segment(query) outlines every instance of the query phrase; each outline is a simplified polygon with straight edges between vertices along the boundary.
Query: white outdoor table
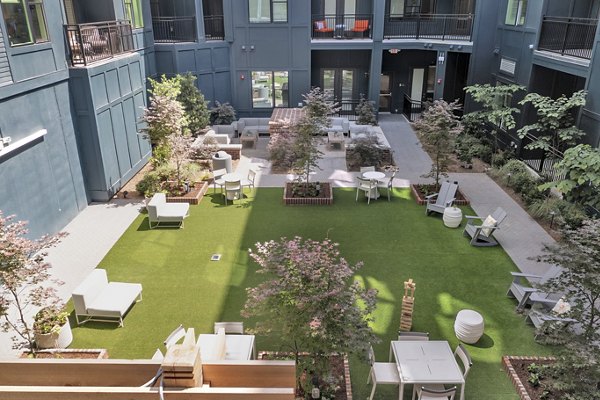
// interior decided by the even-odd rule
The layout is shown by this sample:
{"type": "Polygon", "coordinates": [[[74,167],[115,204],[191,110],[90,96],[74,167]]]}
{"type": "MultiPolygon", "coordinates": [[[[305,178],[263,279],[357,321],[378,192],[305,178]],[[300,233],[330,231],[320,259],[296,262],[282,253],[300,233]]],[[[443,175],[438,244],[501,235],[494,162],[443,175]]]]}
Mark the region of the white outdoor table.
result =
{"type": "MultiPolygon", "coordinates": [[[[367,179],[379,181],[385,178],[386,177],[385,173],[377,171],[367,171],[362,174],[363,177],[367,179]]],[[[373,199],[378,199],[380,196],[377,186],[375,188],[375,192],[374,196],[370,197],[373,199]]]]}
{"type": "Polygon", "coordinates": [[[222,179],[227,182],[232,182],[241,181],[242,179],[242,177],[237,173],[227,173],[222,176],[222,179]]]}
{"type": "Polygon", "coordinates": [[[407,384],[419,385],[436,384],[448,384],[461,385],[461,389],[460,400],[464,400],[464,393],[465,381],[461,370],[447,341],[392,341],[390,347],[390,362],[393,354],[397,365],[400,377],[399,398],[403,400],[404,386],[407,384]]]}
{"type": "MultiPolygon", "coordinates": [[[[254,359],[254,345],[255,335],[225,335],[225,360],[249,360],[254,359]]],[[[198,342],[200,349],[201,358],[203,362],[212,361],[217,361],[218,357],[216,353],[216,348],[218,337],[216,334],[200,334],[198,338],[198,342]]]]}

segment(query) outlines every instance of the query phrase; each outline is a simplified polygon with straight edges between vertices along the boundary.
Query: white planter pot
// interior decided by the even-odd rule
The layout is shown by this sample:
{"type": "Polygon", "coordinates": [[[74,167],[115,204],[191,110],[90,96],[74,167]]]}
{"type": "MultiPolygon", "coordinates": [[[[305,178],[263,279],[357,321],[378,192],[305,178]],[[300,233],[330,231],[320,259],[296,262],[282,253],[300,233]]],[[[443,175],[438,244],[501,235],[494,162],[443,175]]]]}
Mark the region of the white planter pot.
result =
{"type": "Polygon", "coordinates": [[[38,349],[47,349],[54,348],[63,349],[68,347],[71,343],[73,339],[72,331],[68,319],[67,324],[63,325],[58,333],[41,334],[35,333],[34,338],[38,349]]]}
{"type": "Polygon", "coordinates": [[[459,208],[453,207],[447,207],[443,214],[443,221],[446,226],[452,228],[456,228],[461,225],[462,219],[462,212],[459,208]]]}

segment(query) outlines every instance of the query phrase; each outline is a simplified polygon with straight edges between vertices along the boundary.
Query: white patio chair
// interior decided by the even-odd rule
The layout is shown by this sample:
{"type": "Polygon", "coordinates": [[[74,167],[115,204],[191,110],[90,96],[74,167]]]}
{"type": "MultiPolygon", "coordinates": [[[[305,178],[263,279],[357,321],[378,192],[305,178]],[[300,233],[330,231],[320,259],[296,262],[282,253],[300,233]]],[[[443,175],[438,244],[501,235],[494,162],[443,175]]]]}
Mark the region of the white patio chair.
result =
{"type": "Polygon", "coordinates": [[[433,194],[425,197],[427,201],[426,208],[426,215],[430,215],[430,212],[435,212],[443,214],[446,207],[450,207],[454,201],[456,193],[458,189],[458,184],[445,181],[441,186],[438,193],[433,194]]]}
{"type": "Polygon", "coordinates": [[[225,190],[224,194],[225,200],[225,205],[227,205],[227,200],[235,201],[236,195],[240,201],[243,197],[241,181],[225,181],[225,190]]]}
{"type": "Polygon", "coordinates": [[[368,200],[369,205],[371,197],[374,197],[377,189],[376,182],[372,180],[363,178],[361,177],[357,177],[357,184],[356,201],[358,201],[359,192],[365,192],[368,200]]]}
{"type": "Polygon", "coordinates": [[[366,172],[375,171],[375,166],[366,166],[364,167],[360,167],[360,171],[361,175],[366,172]]]}
{"type": "Polygon", "coordinates": [[[244,331],[243,322],[215,322],[214,325],[214,333],[217,334],[220,328],[221,329],[222,328],[226,334],[244,334],[244,331]]]}
{"type": "Polygon", "coordinates": [[[223,192],[223,187],[225,183],[225,182],[222,178],[222,176],[226,174],[227,170],[224,168],[220,169],[218,169],[214,171],[213,172],[213,193],[215,193],[218,185],[221,189],[221,192],[223,192]]]}
{"type": "Polygon", "coordinates": [[[427,332],[405,332],[399,331],[398,334],[398,340],[401,341],[428,341],[429,339],[429,333],[427,332]]]}
{"type": "Polygon", "coordinates": [[[376,389],[377,384],[385,384],[400,385],[400,378],[397,364],[394,362],[375,362],[375,354],[371,345],[369,348],[369,360],[371,367],[368,378],[367,385],[372,379],[373,383],[373,387],[369,399],[372,400],[376,389]]]}
{"type": "MultiPolygon", "coordinates": [[[[165,348],[168,350],[171,346],[175,344],[180,340],[186,336],[186,330],[181,323],[177,328],[172,331],[164,341],[165,348]]],[[[152,355],[152,360],[158,360],[160,361],[164,359],[164,355],[160,349],[157,349],[153,356],[152,355]]]]}
{"type": "Polygon", "coordinates": [[[418,400],[445,399],[452,400],[455,398],[456,392],[456,385],[455,387],[438,391],[439,390],[430,389],[426,387],[421,387],[418,391],[419,393],[418,400]]]}
{"type": "Polygon", "coordinates": [[[254,189],[255,187],[255,180],[257,172],[252,169],[249,169],[247,178],[242,180],[242,186],[245,186],[254,189]]]}
{"type": "Polygon", "coordinates": [[[389,202],[391,199],[391,195],[393,188],[393,180],[397,172],[398,171],[394,170],[388,180],[380,181],[376,184],[378,188],[383,188],[387,190],[387,194],[388,200],[389,202]]]}

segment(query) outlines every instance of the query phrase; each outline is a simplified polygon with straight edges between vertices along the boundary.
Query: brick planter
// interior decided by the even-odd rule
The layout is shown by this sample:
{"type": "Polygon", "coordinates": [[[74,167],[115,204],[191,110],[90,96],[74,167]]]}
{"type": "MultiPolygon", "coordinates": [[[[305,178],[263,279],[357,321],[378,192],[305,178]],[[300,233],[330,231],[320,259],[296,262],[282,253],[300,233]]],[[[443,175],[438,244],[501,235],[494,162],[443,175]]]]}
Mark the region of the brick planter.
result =
{"type": "Polygon", "coordinates": [[[188,193],[183,196],[167,196],[167,202],[176,203],[188,203],[192,205],[197,205],[199,203],[206,192],[209,186],[208,182],[204,181],[195,183],[194,188],[188,193]]]}
{"type": "MultiPolygon", "coordinates": [[[[343,359],[344,379],[346,395],[346,400],[353,400],[350,375],[349,362],[347,356],[347,354],[343,354],[343,359]]],[[[271,357],[276,358],[278,357],[289,356],[293,357],[293,353],[287,352],[278,352],[266,351],[262,351],[258,353],[258,360],[267,359],[271,357]]],[[[303,352],[298,354],[301,356],[307,356],[308,353],[303,352]]]]}
{"type": "Polygon", "coordinates": [[[283,199],[285,205],[329,205],[333,204],[333,194],[332,187],[330,183],[324,182],[320,183],[321,187],[320,197],[292,197],[292,187],[293,183],[287,182],[284,190],[283,199]]]}
{"type": "MultiPolygon", "coordinates": [[[[417,187],[421,185],[411,184],[411,191],[418,205],[424,205],[428,203],[425,197],[417,187]]],[[[465,205],[470,205],[470,200],[461,192],[459,187],[456,194],[456,198],[453,204],[458,206],[465,205]]]]}
{"type": "Polygon", "coordinates": [[[536,400],[531,397],[527,391],[525,385],[521,380],[512,364],[512,360],[527,361],[535,362],[546,361],[553,361],[556,359],[553,357],[525,356],[502,356],[502,363],[506,371],[514,385],[518,395],[521,400],[536,400]]]}

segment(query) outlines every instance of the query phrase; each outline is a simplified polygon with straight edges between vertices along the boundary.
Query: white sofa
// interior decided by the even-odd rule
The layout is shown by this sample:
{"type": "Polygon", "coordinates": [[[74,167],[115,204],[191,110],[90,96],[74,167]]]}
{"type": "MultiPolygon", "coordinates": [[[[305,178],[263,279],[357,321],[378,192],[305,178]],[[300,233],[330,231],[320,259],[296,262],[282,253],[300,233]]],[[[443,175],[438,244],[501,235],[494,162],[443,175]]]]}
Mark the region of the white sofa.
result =
{"type": "Polygon", "coordinates": [[[238,135],[242,135],[247,132],[251,132],[255,131],[259,134],[270,134],[269,127],[270,118],[240,118],[239,120],[233,123],[238,134],[238,135]]]}
{"type": "Polygon", "coordinates": [[[232,156],[232,159],[239,159],[240,157],[242,146],[241,144],[237,144],[231,143],[231,137],[232,133],[216,133],[212,128],[204,135],[198,136],[192,144],[192,148],[200,148],[204,145],[204,141],[208,138],[212,138],[216,141],[218,149],[226,152],[232,156]]]}
{"type": "Polygon", "coordinates": [[[149,220],[149,226],[151,230],[162,223],[179,223],[179,227],[183,228],[184,220],[189,214],[189,203],[166,203],[166,195],[163,193],[156,193],[148,203],[147,208],[149,220]]]}
{"type": "Polygon", "coordinates": [[[142,285],[136,283],[108,282],[106,270],[102,269],[95,269],[91,273],[72,293],[72,299],[74,304],[76,320],[78,324],[84,323],[90,320],[112,322],[119,321],[119,326],[123,326],[123,318],[129,308],[136,302],[142,300],[142,285]],[[81,317],[85,318],[80,321],[81,317]]]}

